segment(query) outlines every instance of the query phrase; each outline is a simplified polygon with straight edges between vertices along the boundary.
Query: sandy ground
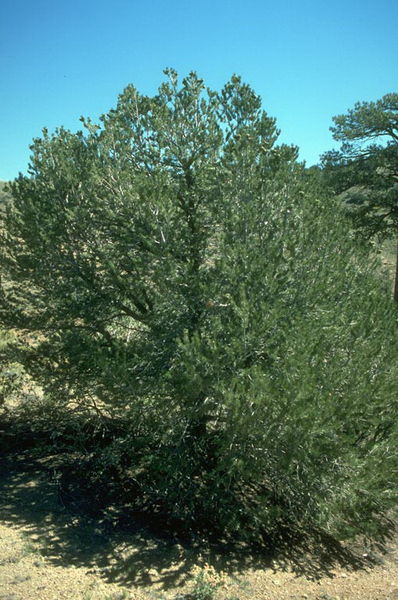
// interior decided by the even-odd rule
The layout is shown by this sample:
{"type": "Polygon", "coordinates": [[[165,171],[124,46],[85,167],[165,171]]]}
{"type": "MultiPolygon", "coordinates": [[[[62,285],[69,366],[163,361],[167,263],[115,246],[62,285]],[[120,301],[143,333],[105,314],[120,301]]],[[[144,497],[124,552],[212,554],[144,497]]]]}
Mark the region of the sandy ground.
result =
{"type": "Polygon", "coordinates": [[[35,459],[23,453],[19,456],[3,457],[0,466],[0,600],[87,600],[168,599],[189,600],[193,582],[193,570],[206,562],[225,573],[224,586],[218,590],[214,598],[222,600],[282,600],[286,599],[331,600],[398,600],[398,542],[391,542],[386,554],[374,558],[377,564],[371,568],[362,548],[356,556],[342,549],[320,549],[317,555],[306,553],[304,548],[298,550],[288,558],[271,559],[213,547],[194,547],[156,536],[143,529],[124,531],[120,529],[109,530],[103,523],[75,513],[62,502],[57,483],[57,458],[35,459]]]}

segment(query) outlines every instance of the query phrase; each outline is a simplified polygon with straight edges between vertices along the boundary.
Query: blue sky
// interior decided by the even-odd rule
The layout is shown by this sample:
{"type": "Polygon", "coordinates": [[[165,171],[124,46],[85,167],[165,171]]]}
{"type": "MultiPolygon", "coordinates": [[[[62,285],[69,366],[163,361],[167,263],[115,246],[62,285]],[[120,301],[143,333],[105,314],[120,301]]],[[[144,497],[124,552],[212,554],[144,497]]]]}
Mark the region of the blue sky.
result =
{"type": "Polygon", "coordinates": [[[26,171],[29,158],[29,145],[45,125],[51,130],[61,125],[73,130],[78,130],[80,115],[96,118],[114,106],[117,96],[128,83],[133,83],[142,93],[153,94],[163,79],[163,68],[173,66],[182,76],[194,69],[213,89],[218,89],[236,72],[262,96],[264,110],[276,118],[282,132],[280,141],[299,145],[301,158],[309,165],[317,163],[320,154],[334,146],[329,129],[334,115],[343,113],[358,100],[375,100],[388,92],[398,92],[398,0],[278,0],[205,0],[198,2],[175,0],[115,0],[111,2],[103,0],[1,0],[0,9],[0,179],[10,179],[26,171]]]}

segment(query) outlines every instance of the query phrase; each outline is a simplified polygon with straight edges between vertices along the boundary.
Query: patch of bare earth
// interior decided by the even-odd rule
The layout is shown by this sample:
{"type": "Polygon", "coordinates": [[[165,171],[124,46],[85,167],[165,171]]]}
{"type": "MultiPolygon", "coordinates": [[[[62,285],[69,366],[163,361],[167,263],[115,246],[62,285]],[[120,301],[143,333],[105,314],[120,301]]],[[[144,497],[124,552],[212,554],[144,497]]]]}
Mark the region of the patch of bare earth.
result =
{"type": "Polygon", "coordinates": [[[127,530],[122,527],[114,527],[109,520],[91,518],[75,512],[63,502],[58,485],[57,457],[34,458],[26,453],[4,457],[0,465],[0,600],[101,600],[189,598],[192,590],[194,567],[206,562],[226,574],[224,587],[217,590],[216,598],[222,600],[281,600],[285,599],[334,600],[398,600],[398,542],[391,542],[385,554],[374,557],[373,565],[363,548],[354,553],[337,545],[333,548],[319,547],[318,554],[306,552],[304,547],[277,559],[264,556],[254,556],[236,549],[227,550],[219,545],[208,546],[187,544],[153,534],[140,524],[127,530]]]}

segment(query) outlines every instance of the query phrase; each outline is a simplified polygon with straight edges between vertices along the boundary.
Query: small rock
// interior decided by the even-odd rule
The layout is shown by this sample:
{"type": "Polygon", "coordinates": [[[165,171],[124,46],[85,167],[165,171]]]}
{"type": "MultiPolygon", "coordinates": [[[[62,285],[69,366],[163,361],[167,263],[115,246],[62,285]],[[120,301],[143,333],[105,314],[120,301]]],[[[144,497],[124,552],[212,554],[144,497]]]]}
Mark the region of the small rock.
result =
{"type": "Polygon", "coordinates": [[[31,576],[29,575],[17,575],[11,583],[14,584],[22,583],[31,579],[31,576]]]}
{"type": "Polygon", "coordinates": [[[34,566],[37,567],[42,567],[43,565],[43,561],[41,560],[35,560],[33,563],[34,566]]]}
{"type": "Polygon", "coordinates": [[[333,596],[325,592],[322,592],[318,597],[319,600],[340,600],[339,596],[333,596]]]}

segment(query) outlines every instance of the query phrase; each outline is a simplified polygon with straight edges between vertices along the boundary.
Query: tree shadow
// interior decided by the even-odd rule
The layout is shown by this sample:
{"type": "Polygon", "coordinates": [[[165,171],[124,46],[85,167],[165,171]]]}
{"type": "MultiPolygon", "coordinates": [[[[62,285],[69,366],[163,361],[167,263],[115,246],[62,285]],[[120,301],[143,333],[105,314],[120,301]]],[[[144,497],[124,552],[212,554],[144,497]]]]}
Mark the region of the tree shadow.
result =
{"type": "Polygon", "coordinates": [[[95,516],[90,515],[75,503],[68,501],[60,491],[60,473],[65,462],[65,455],[34,456],[34,450],[4,455],[0,467],[0,521],[15,528],[23,528],[36,543],[40,553],[54,564],[61,566],[82,566],[97,573],[107,581],[121,585],[152,586],[165,590],[185,585],[191,576],[193,566],[207,563],[231,576],[242,576],[247,569],[288,570],[311,579],[328,576],[333,578],[333,571],[337,566],[350,570],[369,567],[372,561],[321,534],[315,535],[282,536],[272,548],[250,548],[243,544],[234,544],[197,538],[185,539],[162,533],[160,523],[113,506],[95,516]]]}

